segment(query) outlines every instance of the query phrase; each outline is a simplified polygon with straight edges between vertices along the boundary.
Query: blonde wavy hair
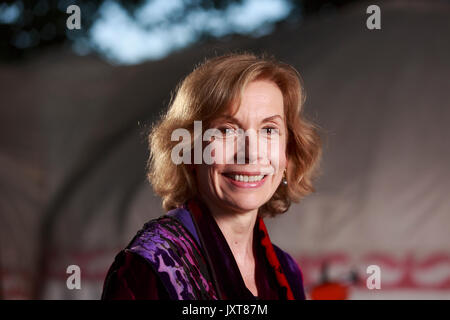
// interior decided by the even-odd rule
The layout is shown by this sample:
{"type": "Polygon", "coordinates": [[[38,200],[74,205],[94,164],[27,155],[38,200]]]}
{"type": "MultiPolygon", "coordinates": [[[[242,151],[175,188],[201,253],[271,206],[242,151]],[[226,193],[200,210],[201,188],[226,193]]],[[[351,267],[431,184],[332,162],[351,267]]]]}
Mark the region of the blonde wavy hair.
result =
{"type": "Polygon", "coordinates": [[[233,105],[238,105],[243,90],[249,82],[257,80],[268,80],[274,82],[279,88],[283,95],[285,118],[288,131],[286,153],[288,164],[286,172],[287,186],[280,185],[270,200],[258,210],[260,214],[273,216],[287,211],[292,202],[297,202],[306,195],[314,191],[312,182],[317,173],[321,155],[321,143],[317,126],[305,119],[303,112],[305,97],[300,75],[292,66],[278,61],[273,58],[246,53],[242,54],[230,54],[208,59],[196,67],[178,86],[167,111],[153,127],[149,135],[150,156],[148,163],[148,178],[153,187],[155,193],[161,197],[163,208],[167,211],[178,207],[197,194],[196,180],[193,171],[185,164],[175,165],[171,158],[172,148],[179,142],[171,140],[171,133],[178,128],[187,129],[193,138],[194,120],[201,120],[206,127],[217,117],[230,111],[233,105]]]}

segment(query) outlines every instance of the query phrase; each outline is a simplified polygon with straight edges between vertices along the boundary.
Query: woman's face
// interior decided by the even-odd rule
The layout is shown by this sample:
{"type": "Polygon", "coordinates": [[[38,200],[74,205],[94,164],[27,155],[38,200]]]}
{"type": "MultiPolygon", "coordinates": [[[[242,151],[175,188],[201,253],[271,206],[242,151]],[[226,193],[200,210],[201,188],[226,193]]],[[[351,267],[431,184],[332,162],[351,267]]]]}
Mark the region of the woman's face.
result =
{"type": "Polygon", "coordinates": [[[286,153],[287,131],[285,122],[282,92],[275,83],[265,80],[258,80],[249,83],[243,92],[238,110],[233,116],[231,109],[228,115],[218,118],[211,124],[210,128],[216,128],[220,130],[221,135],[212,139],[209,145],[215,158],[220,160],[210,165],[204,164],[195,165],[195,172],[200,196],[206,203],[211,210],[228,211],[243,213],[256,210],[270,200],[282,180],[284,170],[287,164],[286,153]]]}

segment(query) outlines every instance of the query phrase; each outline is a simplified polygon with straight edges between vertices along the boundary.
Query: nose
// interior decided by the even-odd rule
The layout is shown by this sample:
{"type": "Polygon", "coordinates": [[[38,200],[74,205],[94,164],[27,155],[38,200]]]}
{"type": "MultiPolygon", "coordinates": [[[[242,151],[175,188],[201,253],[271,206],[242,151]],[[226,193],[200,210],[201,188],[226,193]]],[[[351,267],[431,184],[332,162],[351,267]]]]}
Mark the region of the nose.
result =
{"type": "Polygon", "coordinates": [[[248,164],[254,164],[258,163],[259,157],[258,142],[258,138],[256,134],[251,133],[251,134],[245,137],[245,162],[248,164]]]}
{"type": "Polygon", "coordinates": [[[257,134],[255,130],[247,130],[243,135],[238,138],[238,142],[237,163],[244,164],[255,164],[262,163],[262,159],[264,158],[264,153],[260,145],[259,139],[257,134]]]}

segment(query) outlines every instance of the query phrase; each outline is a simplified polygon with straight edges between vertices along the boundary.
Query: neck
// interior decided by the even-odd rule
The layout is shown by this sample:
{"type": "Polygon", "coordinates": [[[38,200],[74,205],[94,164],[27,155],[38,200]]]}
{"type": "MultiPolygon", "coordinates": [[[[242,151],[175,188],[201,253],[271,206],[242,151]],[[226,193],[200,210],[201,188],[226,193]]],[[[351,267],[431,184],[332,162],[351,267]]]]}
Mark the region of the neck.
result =
{"type": "Polygon", "coordinates": [[[253,251],[253,233],[258,211],[257,209],[250,211],[237,213],[229,211],[228,212],[215,208],[210,207],[210,211],[226,240],[235,258],[236,262],[240,265],[250,262],[253,262],[254,258],[253,251]]]}

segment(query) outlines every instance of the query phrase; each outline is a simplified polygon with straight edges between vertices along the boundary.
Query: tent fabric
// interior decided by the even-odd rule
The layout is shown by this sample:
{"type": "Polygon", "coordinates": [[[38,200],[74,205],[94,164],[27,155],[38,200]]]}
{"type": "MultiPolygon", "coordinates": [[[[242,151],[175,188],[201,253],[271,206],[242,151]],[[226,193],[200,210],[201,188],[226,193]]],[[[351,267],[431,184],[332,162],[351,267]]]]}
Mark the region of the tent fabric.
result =
{"type": "Polygon", "coordinates": [[[164,110],[177,83],[204,57],[236,50],[270,53],[281,60],[294,65],[302,75],[307,95],[305,110],[308,117],[319,124],[324,142],[322,173],[316,184],[316,192],[291,208],[286,214],[266,222],[273,241],[296,258],[304,274],[305,284],[311,286],[319,281],[320,268],[326,261],[330,267],[330,277],[340,277],[355,269],[363,280],[355,288],[352,298],[369,297],[450,297],[450,202],[448,198],[450,187],[450,107],[449,77],[450,71],[450,5],[443,1],[381,1],[382,29],[370,31],[365,27],[367,4],[362,3],[337,13],[312,18],[298,26],[282,25],[271,34],[260,38],[235,37],[229,41],[219,40],[185,49],[159,61],[148,62],[135,66],[111,66],[93,56],[80,57],[63,50],[45,52],[35,59],[21,65],[0,65],[0,182],[0,271],[1,298],[99,299],[106,272],[115,255],[147,221],[162,214],[161,204],[145,180],[145,168],[148,154],[146,136],[149,126],[164,110]],[[369,291],[365,288],[366,267],[371,264],[381,265],[383,290],[369,291]],[[82,290],[68,290],[66,267],[75,264],[82,269],[82,290]]]}

